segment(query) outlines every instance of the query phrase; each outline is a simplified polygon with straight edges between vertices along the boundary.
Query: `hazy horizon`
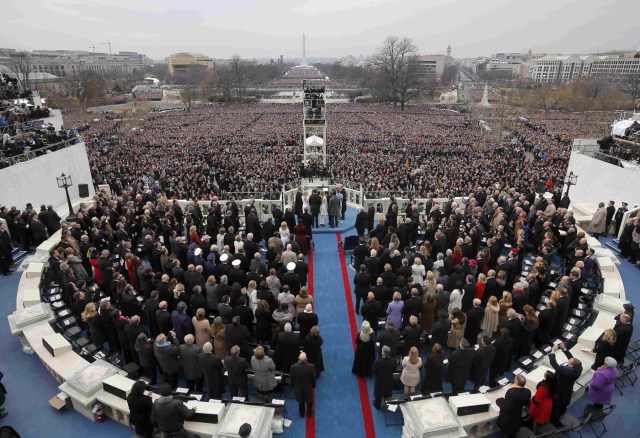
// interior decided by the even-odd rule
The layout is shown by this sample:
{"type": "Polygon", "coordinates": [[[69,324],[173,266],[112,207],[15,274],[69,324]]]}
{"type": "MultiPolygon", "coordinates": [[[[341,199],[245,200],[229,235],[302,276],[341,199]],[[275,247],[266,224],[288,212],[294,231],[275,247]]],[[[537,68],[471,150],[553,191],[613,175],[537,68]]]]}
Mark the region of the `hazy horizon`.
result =
{"type": "Polygon", "coordinates": [[[110,1],[108,5],[98,0],[34,0],[20,2],[12,0],[4,7],[4,26],[0,32],[0,46],[24,50],[80,50],[110,52],[105,41],[111,41],[112,51],[138,51],[153,59],[163,59],[175,52],[197,52],[216,58],[228,58],[235,54],[245,58],[300,58],[302,54],[302,32],[306,33],[307,57],[316,58],[370,55],[387,35],[407,36],[413,39],[422,54],[444,54],[448,45],[452,46],[452,56],[459,58],[486,56],[498,52],[537,52],[578,54],[616,50],[637,50],[640,46],[640,39],[635,14],[626,13],[628,2],[621,0],[552,1],[540,0],[534,5],[511,0],[476,2],[469,0],[432,0],[428,2],[389,0],[325,0],[321,2],[285,0],[264,1],[250,0],[219,4],[200,1],[175,3],[167,0],[110,1]]]}

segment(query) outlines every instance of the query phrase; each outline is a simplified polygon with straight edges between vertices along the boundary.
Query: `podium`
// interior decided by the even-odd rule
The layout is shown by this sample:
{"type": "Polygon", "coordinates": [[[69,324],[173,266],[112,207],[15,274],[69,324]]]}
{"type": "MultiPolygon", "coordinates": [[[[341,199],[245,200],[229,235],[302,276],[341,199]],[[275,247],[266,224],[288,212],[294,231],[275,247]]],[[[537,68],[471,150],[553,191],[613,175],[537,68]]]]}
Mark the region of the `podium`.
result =
{"type": "Polygon", "coordinates": [[[252,438],[272,438],[272,420],[276,409],[270,407],[232,403],[227,407],[227,411],[221,424],[218,432],[215,438],[239,438],[239,429],[245,423],[250,424],[252,429],[250,436],[252,438]]]}
{"type": "Polygon", "coordinates": [[[443,397],[434,397],[436,398],[425,399],[407,402],[400,405],[404,420],[404,424],[402,434],[402,438],[425,438],[435,436],[449,438],[457,438],[466,437],[467,434],[449,405],[443,397]]]}

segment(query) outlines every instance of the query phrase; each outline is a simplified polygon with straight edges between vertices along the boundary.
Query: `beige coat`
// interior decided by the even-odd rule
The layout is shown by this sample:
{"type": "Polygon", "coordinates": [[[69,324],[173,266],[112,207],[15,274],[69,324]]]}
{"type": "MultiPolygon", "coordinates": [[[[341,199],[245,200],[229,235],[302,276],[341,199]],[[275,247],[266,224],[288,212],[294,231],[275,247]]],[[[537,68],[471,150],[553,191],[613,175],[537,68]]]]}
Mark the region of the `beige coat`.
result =
{"type": "Polygon", "coordinates": [[[589,224],[587,231],[591,233],[604,233],[606,225],[606,208],[602,207],[597,210],[589,224]]]}

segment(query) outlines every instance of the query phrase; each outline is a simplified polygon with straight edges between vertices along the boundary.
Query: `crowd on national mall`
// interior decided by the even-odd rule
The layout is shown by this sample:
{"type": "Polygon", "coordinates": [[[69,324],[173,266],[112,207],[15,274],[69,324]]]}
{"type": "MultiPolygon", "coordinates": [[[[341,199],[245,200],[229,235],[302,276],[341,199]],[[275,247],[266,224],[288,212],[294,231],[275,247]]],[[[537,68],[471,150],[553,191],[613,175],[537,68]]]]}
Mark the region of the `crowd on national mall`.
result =
{"type": "MultiPolygon", "coordinates": [[[[62,239],[50,253],[45,282],[58,288],[92,343],[127,364],[134,363],[147,384],[160,385],[161,398],[154,403],[145,394],[146,383],[136,383],[128,398],[132,423],[140,436],[151,436],[155,427],[165,432],[183,431],[183,423],[195,413],[171,394],[179,385],[206,394],[204,399],[241,396],[268,402],[286,380],[293,388],[301,416],[314,416],[312,392],[324,372],[322,326],[308,288],[308,253],[313,250],[313,231],[327,222],[334,227],[346,218],[346,194],[340,185],[326,194],[300,188],[290,209],[274,208],[264,222],[251,202],[242,208],[232,199],[219,203],[224,192],[274,192],[299,177],[303,164],[296,159],[299,112],[283,112],[278,106],[230,106],[152,115],[142,128],[123,134],[114,120],[93,122],[84,137],[96,183],[109,183],[114,195],[99,192],[79,208],[74,219],[62,223],[52,207],[1,208],[10,234],[3,227],[0,237],[3,274],[10,275],[12,246],[35,247],[62,227],[62,239]],[[210,205],[205,215],[197,201],[204,200],[210,205]]],[[[374,207],[365,205],[354,219],[359,241],[353,252],[355,310],[362,318],[351,372],[374,380],[374,407],[379,409],[394,389],[393,373],[399,372],[404,397],[444,391],[446,382],[454,393],[493,385],[515,366],[517,359],[561,336],[565,322],[580,303],[580,290],[597,282],[598,268],[584,233],[578,230],[562,188],[573,124],[565,119],[515,125],[513,145],[494,147],[464,116],[431,109],[407,114],[375,104],[369,113],[346,105],[332,114],[333,133],[326,174],[362,183],[365,192],[408,192],[430,200],[422,206],[411,200],[403,212],[393,198],[383,218],[376,219],[374,207]],[[539,180],[553,196],[548,199],[535,192],[539,180]],[[468,196],[463,205],[454,201],[454,196],[468,196]]],[[[499,428],[509,437],[522,426],[521,408],[528,407],[532,425],[560,424],[583,366],[562,343],[554,343],[550,359],[554,372],[548,373],[532,395],[523,376],[518,376],[500,404],[499,428]],[[556,349],[564,350],[569,362],[560,365],[555,359],[556,349]]],[[[595,373],[587,393],[595,409],[610,405],[617,363],[623,361],[633,330],[634,307],[630,303],[595,344],[595,373]]],[[[587,230],[598,236],[622,227],[626,254],[637,262],[640,227],[637,216],[622,224],[622,213],[602,206],[587,230]]]]}

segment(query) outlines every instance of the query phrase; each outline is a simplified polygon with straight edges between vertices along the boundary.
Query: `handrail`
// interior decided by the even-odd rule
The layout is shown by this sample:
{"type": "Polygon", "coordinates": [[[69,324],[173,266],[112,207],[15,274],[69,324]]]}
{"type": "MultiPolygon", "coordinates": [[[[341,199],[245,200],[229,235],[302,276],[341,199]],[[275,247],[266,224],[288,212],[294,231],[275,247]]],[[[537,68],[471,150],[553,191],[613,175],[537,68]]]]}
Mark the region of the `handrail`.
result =
{"type": "Polygon", "coordinates": [[[65,148],[69,146],[83,141],[81,136],[78,136],[53,144],[44,145],[36,149],[31,149],[28,151],[18,155],[4,158],[0,158],[0,168],[9,167],[18,163],[25,162],[44,154],[57,151],[65,148]]]}

